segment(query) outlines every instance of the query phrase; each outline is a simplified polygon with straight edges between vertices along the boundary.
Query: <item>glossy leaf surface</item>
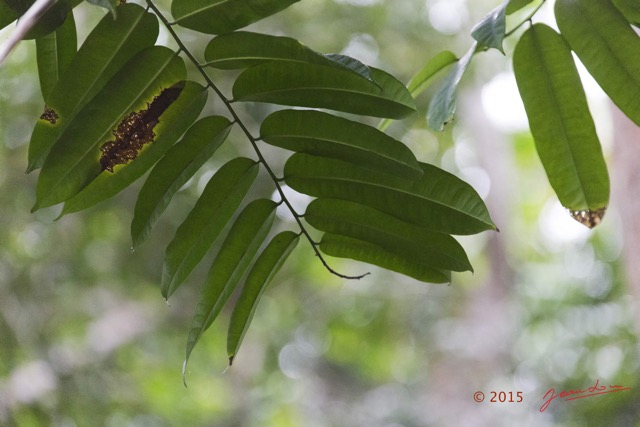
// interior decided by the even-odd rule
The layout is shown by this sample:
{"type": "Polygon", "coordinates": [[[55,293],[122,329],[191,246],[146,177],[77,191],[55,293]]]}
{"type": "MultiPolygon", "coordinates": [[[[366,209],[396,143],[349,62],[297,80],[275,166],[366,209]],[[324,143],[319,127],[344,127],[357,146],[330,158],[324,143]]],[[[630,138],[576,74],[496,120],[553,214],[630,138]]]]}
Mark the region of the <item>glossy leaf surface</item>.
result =
{"type": "Polygon", "coordinates": [[[300,0],[176,0],[172,2],[171,12],[177,24],[190,29],[209,34],[224,34],[246,26],[283,10],[300,0]]]}
{"type": "Polygon", "coordinates": [[[503,44],[506,28],[506,10],[511,0],[505,0],[502,4],[497,7],[486,16],[475,26],[472,29],[471,36],[477,41],[479,45],[497,49],[504,54],[503,44]]]}
{"type": "Polygon", "coordinates": [[[273,113],[264,120],[261,127],[261,139],[272,145],[298,152],[341,159],[374,170],[380,170],[409,179],[417,179],[423,174],[414,155],[407,146],[372,127],[319,111],[282,110],[273,113]]]}
{"type": "Polygon", "coordinates": [[[298,106],[324,108],[351,113],[378,117],[401,118],[415,111],[415,103],[405,86],[392,76],[381,70],[370,68],[375,84],[351,72],[333,67],[306,63],[284,62],[271,62],[258,65],[245,70],[237,79],[233,87],[234,101],[253,101],[298,106]]]}
{"type": "Polygon", "coordinates": [[[202,289],[191,325],[187,342],[185,362],[189,359],[191,352],[204,332],[213,322],[224,306],[235,289],[239,281],[251,262],[270,231],[275,215],[277,204],[271,200],[263,199],[258,199],[247,205],[239,215],[222,245],[211,267],[207,280],[202,289]]]}
{"type": "Polygon", "coordinates": [[[453,175],[431,165],[421,164],[423,175],[421,179],[416,181],[405,180],[380,172],[374,172],[339,160],[297,153],[293,155],[285,164],[284,175],[286,183],[295,190],[313,196],[349,200],[370,206],[410,223],[435,231],[451,234],[472,234],[487,230],[495,229],[482,200],[471,186],[453,175]]]}
{"type": "Polygon", "coordinates": [[[322,239],[319,246],[321,251],[328,255],[336,257],[353,259],[371,264],[393,271],[400,273],[424,282],[433,283],[448,283],[451,279],[450,272],[438,270],[420,263],[415,257],[405,256],[390,252],[377,245],[357,239],[344,236],[329,234],[325,234],[322,239]]]}
{"type": "Polygon", "coordinates": [[[200,120],[191,126],[180,142],[174,145],[156,165],[147,179],[139,194],[134,212],[134,216],[131,226],[131,233],[134,248],[144,241],[150,232],[157,219],[169,204],[173,196],[213,154],[225,140],[230,130],[231,122],[223,116],[208,116],[200,120]]]}
{"type": "Polygon", "coordinates": [[[299,235],[291,231],[284,231],[274,237],[260,255],[251,269],[232,312],[229,325],[227,339],[227,351],[230,365],[232,364],[250,324],[262,295],[296,246],[299,240],[299,235]]]}
{"type": "Polygon", "coordinates": [[[38,180],[35,209],[50,206],[64,201],[74,196],[101,173],[99,159],[101,154],[100,146],[114,137],[112,132],[127,114],[133,111],[139,111],[145,108],[147,103],[164,89],[186,78],[186,68],[182,59],[167,47],[155,46],[146,49],[126,64],[103,89],[73,120],[62,134],[58,143],[53,146],[44,164],[38,180]]]}
{"type": "Polygon", "coordinates": [[[536,24],[526,31],[521,38],[514,53],[514,70],[519,90],[523,100],[538,153],[550,182],[562,205],[571,210],[598,209],[607,205],[609,198],[609,180],[606,166],[593,121],[590,114],[582,85],[568,45],[559,34],[546,25],[536,24]]]}
{"type": "Polygon", "coordinates": [[[69,72],[62,75],[59,81],[45,101],[48,107],[52,109],[59,118],[53,123],[40,118],[34,129],[29,148],[29,162],[28,171],[41,167],[51,147],[59,140],[60,136],[84,105],[90,101],[125,63],[143,49],[153,45],[158,35],[158,23],[156,17],[135,4],[127,4],[119,7],[119,18],[114,21],[110,15],[105,16],[89,35],[68,67],[69,72]]]}
{"type": "Polygon", "coordinates": [[[456,94],[457,88],[463,76],[467,69],[476,50],[476,44],[474,44],[467,53],[456,63],[454,67],[449,73],[430,101],[427,113],[427,119],[429,127],[436,131],[443,131],[445,126],[453,119],[456,107],[456,94]]]}
{"type": "Polygon", "coordinates": [[[640,126],[640,38],[633,30],[624,16],[610,1],[572,0],[557,0],[555,7],[555,14],[558,25],[562,34],[589,72],[612,100],[631,120],[640,126]]]}
{"type": "Polygon", "coordinates": [[[66,201],[61,215],[84,210],[117,194],[138,179],[154,165],[172,146],[197,118],[206,103],[207,95],[206,89],[198,83],[187,81],[178,99],[162,114],[160,122],[154,129],[157,138],[151,143],[144,147],[136,159],[128,164],[115,166],[114,173],[102,173],[76,195],[66,201]]]}
{"type": "Polygon", "coordinates": [[[161,290],[163,296],[168,299],[182,283],[204,256],[234,213],[246,195],[257,175],[259,167],[253,160],[245,158],[237,158],[230,161],[220,168],[208,183],[193,209],[177,230],[173,239],[167,248],[164,261],[161,290]]]}
{"type": "Polygon", "coordinates": [[[388,214],[364,205],[345,200],[327,199],[319,198],[309,204],[304,217],[309,224],[322,231],[354,238],[374,244],[389,252],[409,258],[414,258],[424,265],[438,269],[457,271],[472,271],[472,267],[461,245],[450,235],[434,232],[418,226],[410,224],[388,214]]]}

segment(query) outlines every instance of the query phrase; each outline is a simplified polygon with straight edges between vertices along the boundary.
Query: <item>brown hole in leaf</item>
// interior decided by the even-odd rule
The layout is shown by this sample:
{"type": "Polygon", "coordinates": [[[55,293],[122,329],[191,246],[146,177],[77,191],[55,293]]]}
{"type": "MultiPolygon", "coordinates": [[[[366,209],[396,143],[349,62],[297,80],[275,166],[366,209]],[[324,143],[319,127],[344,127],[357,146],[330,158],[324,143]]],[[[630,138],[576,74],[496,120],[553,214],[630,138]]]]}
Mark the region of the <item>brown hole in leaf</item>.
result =
{"type": "Polygon", "coordinates": [[[160,94],[154,97],[151,103],[147,103],[147,108],[136,112],[132,112],[123,118],[117,127],[111,132],[116,139],[105,142],[100,148],[102,153],[100,159],[101,171],[107,170],[113,173],[113,169],[116,165],[125,164],[135,159],[145,144],[152,142],[155,137],[154,128],[159,122],[159,118],[178,97],[184,87],[185,82],[181,81],[170,87],[162,90],[160,94]]]}
{"type": "Polygon", "coordinates": [[[52,124],[56,124],[59,118],[59,115],[51,108],[45,105],[44,111],[40,117],[40,119],[45,120],[52,124]]]}
{"type": "Polygon", "coordinates": [[[606,211],[606,207],[604,207],[594,211],[590,210],[569,210],[571,217],[582,224],[591,229],[600,224],[604,216],[606,211]]]}

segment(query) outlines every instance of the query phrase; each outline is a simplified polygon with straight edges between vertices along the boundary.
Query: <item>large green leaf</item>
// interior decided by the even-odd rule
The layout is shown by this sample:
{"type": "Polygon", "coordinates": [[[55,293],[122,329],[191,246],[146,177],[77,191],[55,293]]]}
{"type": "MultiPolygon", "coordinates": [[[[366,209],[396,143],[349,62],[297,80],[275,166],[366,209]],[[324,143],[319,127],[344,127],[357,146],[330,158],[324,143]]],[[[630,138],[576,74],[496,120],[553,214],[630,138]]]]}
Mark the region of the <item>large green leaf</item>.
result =
{"type": "Polygon", "coordinates": [[[405,221],[435,231],[451,234],[472,234],[495,228],[481,199],[471,186],[453,175],[431,165],[421,164],[424,174],[419,181],[404,180],[381,172],[376,172],[339,160],[296,153],[285,163],[284,174],[286,183],[295,190],[313,196],[348,200],[368,205],[405,221]]]}
{"type": "Polygon", "coordinates": [[[456,96],[457,88],[463,76],[466,71],[477,48],[477,41],[460,60],[449,73],[430,101],[427,113],[427,120],[430,128],[437,131],[443,131],[445,126],[453,119],[456,107],[456,96]]]}
{"type": "Polygon", "coordinates": [[[140,192],[137,201],[131,226],[131,233],[134,248],[144,241],[153,227],[157,219],[169,204],[173,196],[213,154],[225,140],[229,133],[231,124],[229,120],[221,116],[208,116],[195,123],[187,132],[180,142],[173,146],[157,164],[151,172],[140,192]]]}
{"type": "Polygon", "coordinates": [[[262,252],[251,269],[232,312],[228,329],[227,344],[227,349],[229,360],[230,366],[238,352],[246,332],[253,318],[256,309],[261,297],[299,241],[299,235],[291,231],[284,231],[275,236],[262,252]]]}
{"type": "Polygon", "coordinates": [[[609,180],[606,166],[593,121],[590,114],[581,82],[568,45],[559,34],[544,24],[535,24],[522,35],[514,53],[514,70],[519,90],[523,100],[538,153],[551,184],[563,206],[571,210],[596,210],[607,205],[609,197],[609,180]]]}
{"type": "Polygon", "coordinates": [[[238,217],[222,245],[211,267],[206,283],[202,289],[191,325],[187,342],[185,362],[185,366],[193,349],[203,334],[213,322],[235,289],[239,281],[251,262],[270,231],[275,215],[277,204],[271,200],[263,199],[258,199],[247,205],[238,217]]]}
{"type": "Polygon", "coordinates": [[[422,264],[415,257],[409,256],[405,256],[390,252],[377,245],[350,237],[330,234],[325,234],[322,239],[319,246],[320,250],[324,253],[331,256],[343,258],[347,258],[372,264],[393,271],[400,273],[424,282],[433,283],[447,283],[451,281],[451,272],[444,270],[438,270],[422,264]]]}
{"type": "Polygon", "coordinates": [[[267,62],[276,61],[287,61],[311,63],[335,67],[350,71],[369,80],[373,80],[370,68],[359,61],[348,56],[335,54],[323,55],[305,46],[295,39],[289,37],[277,36],[243,31],[239,31],[215,37],[207,46],[205,50],[205,58],[208,66],[221,69],[241,69],[267,62]]]}
{"type": "Polygon", "coordinates": [[[118,0],[86,0],[90,3],[104,8],[108,10],[111,14],[113,18],[113,19],[117,19],[117,11],[116,9],[118,5],[118,0]]]}
{"type": "Polygon", "coordinates": [[[44,99],[48,99],[49,95],[57,83],[61,76],[68,67],[76,53],[77,49],[77,44],[76,27],[73,12],[70,12],[65,21],[57,30],[43,37],[36,39],[36,54],[41,91],[44,99]]]}
{"type": "Polygon", "coordinates": [[[300,0],[173,0],[171,10],[172,14],[177,24],[190,29],[209,34],[224,34],[246,26],[283,10],[300,0]]]}
{"type": "Polygon", "coordinates": [[[126,4],[119,7],[119,17],[114,21],[111,16],[105,16],[89,35],[48,97],[44,101],[57,118],[50,121],[43,118],[37,122],[31,138],[29,149],[29,162],[28,171],[41,167],[49,151],[84,105],[92,99],[124,64],[143,49],[150,46],[155,42],[158,32],[158,23],[156,17],[135,4],[126,4]]]}
{"type": "Polygon", "coordinates": [[[186,68],[183,60],[170,49],[162,46],[154,46],[144,50],[125,65],[90,103],[86,105],[67,127],[47,157],[39,177],[36,192],[36,202],[34,209],[50,206],[67,200],[78,193],[103,171],[99,162],[101,145],[113,138],[112,132],[129,113],[145,109],[146,105],[165,88],[169,87],[186,77],[186,68]]]}
{"type": "Polygon", "coordinates": [[[418,163],[410,149],[400,142],[372,127],[319,111],[282,110],[273,113],[264,120],[261,127],[261,139],[272,145],[302,153],[341,159],[366,168],[383,171],[410,179],[416,179],[423,175],[418,163]]]}
{"type": "Polygon", "coordinates": [[[507,8],[510,4],[510,0],[504,0],[503,3],[494,9],[487,15],[475,26],[472,29],[471,36],[478,42],[480,46],[484,46],[497,49],[504,54],[503,43],[506,30],[506,14],[507,8]]]}
{"type": "Polygon", "coordinates": [[[253,101],[298,106],[326,108],[351,113],[378,117],[401,118],[415,111],[415,102],[404,85],[382,70],[371,68],[372,76],[375,82],[371,82],[349,71],[333,67],[315,64],[278,61],[260,64],[244,71],[237,79],[233,87],[234,101],[253,101]]]}
{"type": "Polygon", "coordinates": [[[193,209],[177,230],[173,239],[167,248],[164,262],[161,289],[162,295],[168,299],[182,283],[201,260],[243,200],[256,177],[259,169],[258,163],[246,158],[236,158],[221,167],[208,183],[193,209]]]}
{"type": "Polygon", "coordinates": [[[156,136],[155,141],[145,147],[134,161],[127,164],[115,166],[114,173],[102,173],[88,185],[76,195],[65,201],[62,215],[83,210],[112,197],[117,194],[139,178],[155,164],[171,147],[198,117],[205,105],[207,98],[207,90],[198,83],[187,81],[179,97],[162,115],[162,119],[154,129],[156,136]]]}
{"type": "Polygon", "coordinates": [[[410,224],[388,214],[364,205],[344,200],[329,199],[319,198],[310,203],[304,216],[305,220],[315,228],[330,233],[359,239],[376,245],[391,253],[418,260],[421,264],[437,269],[460,271],[472,271],[472,267],[461,245],[450,235],[434,232],[418,226],[410,224]]]}
{"type": "Polygon", "coordinates": [[[631,119],[640,126],[640,38],[632,29],[622,13],[608,0],[595,1],[589,0],[557,0],[555,7],[555,14],[558,25],[562,34],[589,72],[612,100],[631,119]]]}
{"type": "Polygon", "coordinates": [[[637,26],[640,24],[640,3],[636,0],[613,0],[613,4],[618,8],[629,22],[637,26]]]}

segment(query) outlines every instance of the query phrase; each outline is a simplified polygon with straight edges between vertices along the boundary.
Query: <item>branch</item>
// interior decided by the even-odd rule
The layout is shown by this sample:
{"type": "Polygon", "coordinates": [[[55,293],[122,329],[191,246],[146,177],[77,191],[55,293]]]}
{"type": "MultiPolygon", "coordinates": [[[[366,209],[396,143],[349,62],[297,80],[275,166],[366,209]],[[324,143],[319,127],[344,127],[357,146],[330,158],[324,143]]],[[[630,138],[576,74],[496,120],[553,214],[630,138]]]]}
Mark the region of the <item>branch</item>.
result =
{"type": "Polygon", "coordinates": [[[28,32],[39,20],[44,13],[54,4],[56,0],[37,0],[18,21],[15,29],[4,43],[0,47],[0,66],[14,48],[25,36],[28,32]]]}
{"type": "Polygon", "coordinates": [[[239,126],[251,144],[258,157],[260,163],[262,163],[273,182],[282,200],[290,211],[301,230],[311,245],[316,255],[329,272],[343,279],[360,279],[371,273],[354,276],[343,275],[337,272],[330,267],[320,252],[317,245],[309,234],[301,220],[301,215],[298,214],[288,200],[280,184],[280,181],[268,164],[257,145],[256,138],[253,137],[234,109],[230,101],[213,82],[204,69],[204,66],[200,64],[180,39],[174,30],[171,24],[162,13],[155,5],[152,0],[146,0],[147,5],[152,9],[172,36],[180,49],[189,59],[197,69],[207,83],[207,86],[213,90],[225,105],[234,120],[239,126]]]}

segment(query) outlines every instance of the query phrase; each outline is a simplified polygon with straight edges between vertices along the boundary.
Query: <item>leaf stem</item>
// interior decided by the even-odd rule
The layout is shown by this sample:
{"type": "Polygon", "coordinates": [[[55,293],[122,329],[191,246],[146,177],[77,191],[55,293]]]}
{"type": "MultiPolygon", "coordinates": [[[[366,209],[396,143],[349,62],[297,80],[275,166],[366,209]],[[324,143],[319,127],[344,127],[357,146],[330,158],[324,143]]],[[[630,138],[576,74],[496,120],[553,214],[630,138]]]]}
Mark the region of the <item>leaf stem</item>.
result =
{"type": "Polygon", "coordinates": [[[176,23],[170,23],[162,13],[151,0],[146,0],[147,5],[153,10],[178,45],[180,49],[198,70],[206,82],[208,87],[212,89],[225,105],[227,109],[234,119],[233,122],[237,123],[251,144],[259,160],[263,165],[273,182],[282,200],[290,211],[301,230],[311,245],[316,255],[329,272],[343,279],[360,279],[371,273],[368,272],[364,274],[356,276],[348,276],[337,272],[330,267],[320,252],[318,246],[314,241],[302,222],[301,217],[295,210],[287,198],[280,183],[282,181],[275,174],[262,154],[257,144],[257,139],[252,136],[248,129],[239,117],[232,105],[232,101],[227,98],[215,84],[199,62],[181,40],[171,25],[176,23]]]}

